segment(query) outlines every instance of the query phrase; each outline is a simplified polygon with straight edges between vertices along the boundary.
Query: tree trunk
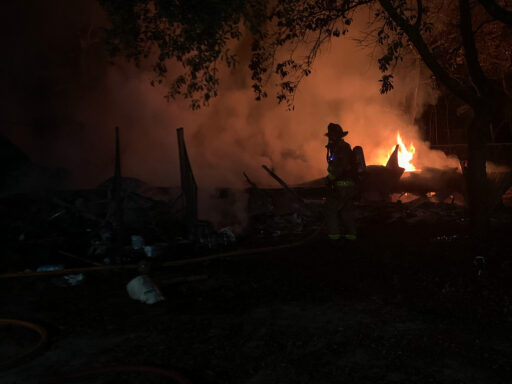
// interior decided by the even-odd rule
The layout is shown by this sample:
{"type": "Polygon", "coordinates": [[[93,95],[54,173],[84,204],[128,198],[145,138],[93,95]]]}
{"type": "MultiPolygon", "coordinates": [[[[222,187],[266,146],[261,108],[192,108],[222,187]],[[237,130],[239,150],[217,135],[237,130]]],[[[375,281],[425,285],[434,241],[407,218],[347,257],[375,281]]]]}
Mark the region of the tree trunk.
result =
{"type": "Polygon", "coordinates": [[[492,114],[489,108],[474,108],[474,117],[468,129],[468,158],[467,181],[467,192],[470,216],[470,229],[472,238],[480,244],[485,239],[487,232],[489,216],[487,200],[488,198],[488,181],[486,171],[486,154],[487,134],[490,126],[492,114]]]}

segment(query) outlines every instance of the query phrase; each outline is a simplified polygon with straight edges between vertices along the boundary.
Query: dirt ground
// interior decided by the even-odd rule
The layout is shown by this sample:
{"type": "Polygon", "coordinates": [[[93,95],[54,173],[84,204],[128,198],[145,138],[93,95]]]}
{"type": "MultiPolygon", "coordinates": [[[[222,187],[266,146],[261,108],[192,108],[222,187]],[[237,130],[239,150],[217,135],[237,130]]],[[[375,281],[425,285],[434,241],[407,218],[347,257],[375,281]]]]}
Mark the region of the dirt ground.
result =
{"type": "Polygon", "coordinates": [[[464,235],[464,219],[456,212],[446,221],[384,220],[382,215],[369,215],[360,220],[360,237],[356,245],[334,248],[321,239],[290,249],[250,256],[234,257],[186,266],[151,271],[150,275],[166,297],[165,301],[150,306],[128,298],[125,286],[138,273],[134,271],[90,272],[79,286],[60,286],[56,277],[0,279],[0,317],[23,319],[45,326],[51,338],[46,349],[20,366],[0,372],[0,383],[168,383],[174,381],[149,373],[102,373],[79,379],[57,378],[99,367],[138,365],[164,367],[177,371],[194,383],[321,383],[512,383],[512,267],[511,210],[504,208],[494,219],[487,243],[477,250],[464,235]],[[207,279],[176,284],[174,277],[208,275],[207,279]]]}

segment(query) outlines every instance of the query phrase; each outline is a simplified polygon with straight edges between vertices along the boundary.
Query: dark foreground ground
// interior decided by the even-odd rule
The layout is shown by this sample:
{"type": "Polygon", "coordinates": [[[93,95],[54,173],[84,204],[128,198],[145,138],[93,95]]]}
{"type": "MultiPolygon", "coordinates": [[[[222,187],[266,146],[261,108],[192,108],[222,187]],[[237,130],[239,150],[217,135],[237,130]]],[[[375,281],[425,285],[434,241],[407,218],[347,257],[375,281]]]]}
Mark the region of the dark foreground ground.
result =
{"type": "MultiPolygon", "coordinates": [[[[512,383],[512,237],[510,209],[504,209],[493,221],[492,231],[483,250],[476,250],[463,235],[464,222],[455,212],[448,221],[416,220],[383,221],[382,216],[368,217],[361,222],[361,238],[353,249],[334,250],[320,240],[295,248],[251,256],[235,257],[181,267],[152,271],[150,275],[166,297],[165,301],[150,306],[128,298],[124,285],[138,273],[134,271],[88,273],[82,285],[59,287],[54,277],[0,279],[0,317],[18,318],[43,324],[50,333],[50,343],[44,351],[18,367],[0,372],[0,383],[35,383],[99,367],[141,365],[171,368],[197,383],[512,383]],[[193,275],[207,275],[208,279],[176,284],[173,278],[193,275]]],[[[168,383],[174,381],[149,373],[106,373],[79,379],[61,379],[58,383],[168,383]]],[[[21,349],[29,336],[12,329],[1,337],[13,345],[3,346],[8,350],[21,349]]]]}

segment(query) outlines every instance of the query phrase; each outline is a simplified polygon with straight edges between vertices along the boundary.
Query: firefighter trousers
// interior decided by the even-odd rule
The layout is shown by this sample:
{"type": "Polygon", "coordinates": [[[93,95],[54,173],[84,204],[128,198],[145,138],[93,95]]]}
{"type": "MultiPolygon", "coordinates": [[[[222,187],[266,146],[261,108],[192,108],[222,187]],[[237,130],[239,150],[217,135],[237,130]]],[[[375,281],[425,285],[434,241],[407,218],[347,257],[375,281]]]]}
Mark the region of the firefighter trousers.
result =
{"type": "Polygon", "coordinates": [[[356,192],[354,186],[335,186],[328,193],[324,206],[325,210],[326,224],[329,238],[333,240],[344,238],[351,240],[356,240],[356,234],[355,211],[353,202],[356,192]]]}

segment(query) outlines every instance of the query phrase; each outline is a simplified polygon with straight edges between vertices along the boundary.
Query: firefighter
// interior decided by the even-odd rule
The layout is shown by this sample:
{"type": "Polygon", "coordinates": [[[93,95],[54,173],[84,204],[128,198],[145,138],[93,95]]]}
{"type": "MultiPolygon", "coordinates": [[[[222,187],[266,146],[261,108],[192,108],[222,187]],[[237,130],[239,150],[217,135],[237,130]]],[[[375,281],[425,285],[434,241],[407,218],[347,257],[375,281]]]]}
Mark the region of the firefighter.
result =
{"type": "Polygon", "coordinates": [[[344,240],[351,242],[356,240],[356,226],[354,216],[354,208],[353,201],[356,194],[355,184],[357,176],[357,171],[351,146],[343,138],[349,133],[342,129],[340,125],[333,123],[328,124],[328,131],[326,135],[328,137],[327,152],[328,173],[327,180],[328,191],[325,203],[326,215],[326,222],[329,239],[334,242],[338,242],[344,240]]]}

